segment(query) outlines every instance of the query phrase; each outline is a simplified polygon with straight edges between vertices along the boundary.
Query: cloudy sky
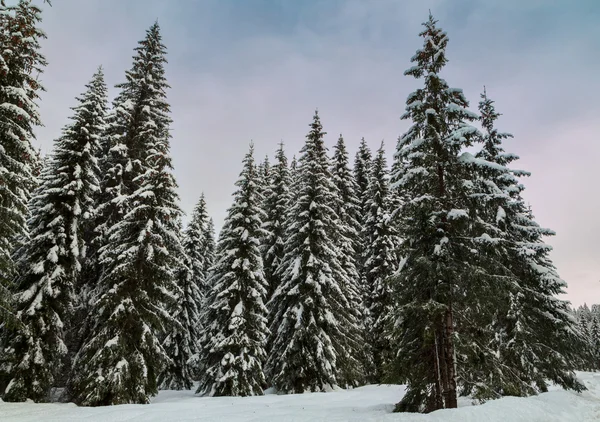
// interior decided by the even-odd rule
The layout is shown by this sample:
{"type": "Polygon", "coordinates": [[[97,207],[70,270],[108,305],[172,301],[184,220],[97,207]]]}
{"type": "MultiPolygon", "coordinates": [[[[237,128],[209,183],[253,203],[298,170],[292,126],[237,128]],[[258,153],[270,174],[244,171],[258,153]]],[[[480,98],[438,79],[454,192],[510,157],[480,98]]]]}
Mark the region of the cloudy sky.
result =
{"type": "Polygon", "coordinates": [[[42,45],[49,64],[42,78],[47,91],[42,97],[41,112],[45,127],[38,130],[38,142],[44,152],[49,151],[83,86],[102,63],[109,86],[124,81],[124,71],[130,67],[134,47],[157,18],[169,51],[167,72],[174,121],[172,151],[183,209],[190,213],[201,192],[205,192],[211,213],[219,226],[228,208],[242,158],[252,138],[258,156],[273,155],[279,141],[284,141],[289,157],[300,150],[315,108],[319,109],[330,147],[342,132],[352,152],[363,135],[374,150],[383,139],[391,156],[397,137],[407,129],[409,123],[399,120],[407,96],[418,84],[402,74],[415,50],[422,44],[417,34],[430,9],[450,38],[447,54],[450,61],[443,74],[451,86],[463,88],[474,110],[484,83],[502,115],[498,128],[516,135],[507,148],[521,156],[518,167],[532,172],[525,195],[540,223],[555,230],[553,258],[562,277],[569,283],[568,297],[575,305],[600,302],[600,82],[600,2],[592,0],[318,0],[53,0],[53,7],[43,6],[43,28],[49,37],[42,45]]]}

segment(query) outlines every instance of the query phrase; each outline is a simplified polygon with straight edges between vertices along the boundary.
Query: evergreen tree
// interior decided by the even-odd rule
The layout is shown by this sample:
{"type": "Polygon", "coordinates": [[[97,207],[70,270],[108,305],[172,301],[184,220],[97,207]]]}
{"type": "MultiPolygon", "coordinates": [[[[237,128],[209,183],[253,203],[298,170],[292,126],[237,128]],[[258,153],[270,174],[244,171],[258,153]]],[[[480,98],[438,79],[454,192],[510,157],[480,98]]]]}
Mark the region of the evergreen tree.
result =
{"type": "Polygon", "coordinates": [[[27,0],[20,0],[17,5],[7,6],[3,2],[0,6],[0,102],[1,106],[0,111],[0,321],[14,322],[12,304],[12,281],[15,275],[15,264],[11,256],[20,239],[24,239],[27,234],[27,203],[35,186],[34,169],[36,165],[36,155],[31,143],[34,138],[33,128],[41,124],[37,103],[39,92],[44,90],[37,80],[37,74],[42,72],[47,62],[40,52],[40,40],[46,37],[38,27],[41,17],[41,9],[27,0]]]}
{"type": "MultiPolygon", "coordinates": [[[[398,186],[405,194],[407,199],[398,213],[401,224],[400,235],[403,241],[398,253],[404,258],[394,284],[394,312],[396,321],[393,340],[396,353],[393,371],[388,378],[407,382],[407,392],[396,408],[400,411],[432,411],[437,409],[457,407],[457,358],[464,350],[455,350],[461,307],[466,305],[465,293],[478,286],[487,263],[480,262],[468,218],[469,183],[475,177],[467,164],[458,159],[463,148],[470,146],[478,131],[467,123],[478,117],[466,110],[468,104],[461,90],[450,88],[439,74],[446,62],[445,49],[448,42],[448,36],[436,26],[436,21],[430,16],[419,36],[424,37],[424,45],[410,60],[416,64],[404,73],[424,80],[424,86],[408,96],[404,119],[411,119],[413,124],[400,140],[397,153],[398,186]]],[[[468,347],[468,339],[460,337],[460,346],[468,347]]]]}
{"type": "Polygon", "coordinates": [[[23,401],[28,398],[38,402],[48,400],[50,390],[66,355],[65,332],[72,316],[75,284],[85,255],[84,229],[94,212],[94,196],[99,187],[96,154],[99,147],[100,134],[104,128],[103,113],[105,102],[102,74],[98,72],[87,86],[86,92],[78,99],[79,105],[73,108],[74,112],[71,123],[64,128],[62,136],[57,140],[51,160],[32,201],[33,214],[30,223],[31,241],[27,242],[18,253],[20,273],[16,283],[17,313],[20,327],[9,340],[8,349],[17,358],[10,370],[11,380],[4,397],[6,401],[23,401]]]}
{"type": "MultiPolygon", "coordinates": [[[[483,361],[493,361],[497,356],[499,361],[489,366],[498,369],[492,376],[488,375],[485,383],[478,379],[473,390],[476,396],[491,397],[495,394],[523,396],[546,390],[546,380],[550,379],[566,388],[581,388],[573,372],[580,343],[575,334],[576,328],[570,316],[568,303],[557,298],[566,285],[560,278],[548,257],[551,247],[543,243],[542,236],[552,236],[553,232],[538,225],[522,197],[523,186],[518,178],[530,174],[505,167],[517,159],[516,155],[504,152],[502,142],[513,135],[499,132],[494,126],[499,115],[495,110],[494,104],[484,91],[479,107],[484,133],[480,140],[483,144],[481,151],[473,158],[467,153],[463,154],[479,172],[481,187],[474,199],[485,205],[478,215],[485,223],[485,234],[493,240],[486,252],[501,263],[501,268],[506,269],[495,282],[502,287],[502,291],[496,294],[494,300],[496,313],[491,315],[491,324],[485,332],[495,334],[489,340],[494,352],[483,361]]],[[[475,311],[472,317],[482,318],[481,312],[475,311]]],[[[476,358],[478,362],[482,361],[480,352],[476,358]]]]}
{"type": "Polygon", "coordinates": [[[265,278],[267,282],[267,301],[271,297],[273,293],[280,284],[277,270],[283,257],[285,236],[286,220],[287,213],[290,206],[290,187],[291,179],[287,160],[282,143],[276,153],[276,163],[271,169],[271,182],[270,186],[266,191],[267,194],[264,200],[265,219],[263,224],[263,228],[267,233],[261,245],[264,266],[265,278]]]}
{"type": "Polygon", "coordinates": [[[210,240],[208,240],[210,219],[204,194],[202,193],[198,202],[195,207],[191,217],[191,220],[185,231],[183,241],[183,247],[186,255],[189,260],[189,267],[192,279],[197,286],[202,296],[206,293],[207,289],[206,279],[207,275],[207,270],[211,263],[206,259],[210,259],[210,240]]]}
{"type": "Polygon", "coordinates": [[[116,86],[122,89],[115,102],[115,114],[110,120],[110,168],[106,175],[105,195],[109,198],[103,209],[106,225],[105,244],[99,249],[102,272],[90,318],[93,324],[75,360],[70,386],[74,401],[84,405],[103,405],[129,403],[148,403],[150,396],[157,393],[157,377],[170,361],[158,337],[160,333],[182,328],[168,311],[181,293],[175,281],[176,272],[181,266],[182,251],[179,234],[181,212],[177,204],[176,183],[171,172],[172,167],[169,152],[169,106],[166,100],[167,85],[164,74],[166,47],[162,44],[158,23],[154,23],[149,29],[144,40],[139,43],[131,70],[126,73],[127,82],[116,86]]]}
{"type": "MultiPolygon", "coordinates": [[[[207,212],[205,197],[202,192],[199,200],[194,209],[189,223],[184,232],[182,243],[184,251],[184,264],[178,274],[178,282],[184,296],[178,301],[183,307],[176,309],[178,320],[184,329],[183,333],[189,333],[189,339],[182,336],[180,341],[174,341],[168,337],[165,343],[167,350],[171,350],[170,355],[175,361],[179,360],[179,364],[174,367],[177,371],[169,370],[165,373],[176,373],[182,379],[190,380],[199,378],[201,372],[200,361],[200,341],[203,329],[200,323],[200,310],[208,290],[207,281],[207,268],[211,265],[210,237],[210,219],[207,212]],[[186,341],[185,353],[180,353],[177,345],[182,344],[182,340],[186,341]],[[189,376],[183,377],[182,373],[187,364],[189,376]],[[195,286],[188,285],[191,281],[195,286]]],[[[188,381],[176,383],[163,383],[162,388],[174,389],[192,388],[188,381]]]]}
{"type": "Polygon", "coordinates": [[[194,267],[195,262],[187,252],[189,245],[187,235],[183,241],[185,254],[183,258],[183,262],[176,274],[176,278],[179,289],[179,294],[176,302],[172,305],[171,314],[179,324],[173,331],[169,332],[163,342],[163,346],[171,361],[159,377],[159,385],[161,389],[176,390],[191,389],[194,381],[200,373],[197,366],[198,358],[198,350],[201,333],[201,327],[198,323],[200,319],[200,307],[203,300],[200,287],[203,283],[199,283],[194,267]]]}
{"type": "Polygon", "coordinates": [[[360,368],[361,372],[346,374],[337,381],[342,385],[364,381],[364,375],[373,373],[372,347],[365,340],[366,322],[368,318],[363,301],[363,294],[355,258],[360,232],[359,220],[360,216],[360,201],[356,195],[357,185],[349,166],[349,157],[343,137],[341,134],[334,148],[331,171],[334,183],[338,194],[335,206],[335,211],[339,219],[338,230],[338,235],[336,240],[340,263],[342,268],[346,272],[345,278],[346,282],[343,287],[348,299],[350,306],[349,310],[353,318],[358,323],[359,331],[348,335],[349,342],[348,346],[354,351],[348,356],[341,356],[342,360],[346,359],[350,361],[340,367],[360,368]],[[352,362],[352,359],[360,359],[361,365],[352,362]]]}
{"type": "MultiPolygon", "coordinates": [[[[354,167],[354,176],[357,188],[356,193],[359,203],[359,210],[357,219],[359,227],[365,227],[365,218],[367,214],[366,206],[366,192],[368,188],[368,183],[372,159],[372,154],[363,136],[360,143],[359,148],[355,156],[354,167]]],[[[366,280],[364,270],[364,251],[368,241],[363,237],[363,233],[361,228],[356,244],[356,250],[355,254],[358,272],[361,279],[360,283],[365,303],[368,300],[369,290],[366,280]]],[[[366,313],[366,321],[369,326],[371,317],[366,313]]]]}
{"type": "Polygon", "coordinates": [[[323,140],[323,132],[319,117],[316,112],[300,159],[297,179],[294,187],[297,197],[292,203],[284,249],[285,253],[279,272],[283,280],[270,301],[272,345],[266,368],[274,386],[280,392],[290,392],[321,391],[338,383],[336,376],[340,369],[341,355],[352,356],[352,350],[342,350],[347,343],[345,336],[351,329],[344,324],[353,318],[348,310],[350,305],[344,289],[346,275],[339,260],[339,252],[335,247],[338,217],[333,207],[337,202],[337,192],[331,176],[330,166],[323,140]]]}
{"type": "Polygon", "coordinates": [[[263,236],[262,223],[263,213],[260,207],[261,199],[258,183],[258,176],[253,157],[253,146],[244,159],[244,166],[236,185],[238,189],[234,195],[234,203],[230,209],[219,238],[217,260],[211,273],[210,284],[212,288],[208,298],[205,318],[206,327],[202,358],[205,371],[202,377],[197,391],[212,396],[241,396],[262,395],[266,383],[263,372],[267,334],[266,316],[267,312],[263,302],[266,292],[266,282],[264,278],[263,265],[259,247],[259,239],[263,236]]]}
{"type": "Polygon", "coordinates": [[[396,253],[399,242],[398,235],[391,221],[390,213],[392,204],[389,183],[389,178],[383,142],[371,164],[368,185],[365,194],[365,222],[362,235],[366,242],[363,259],[366,284],[368,289],[367,304],[372,324],[368,331],[368,339],[374,350],[374,360],[376,367],[375,378],[377,382],[382,382],[384,378],[385,367],[389,362],[392,352],[392,348],[386,333],[391,314],[391,298],[392,294],[388,279],[395,271],[399,262],[399,258],[396,253]]]}

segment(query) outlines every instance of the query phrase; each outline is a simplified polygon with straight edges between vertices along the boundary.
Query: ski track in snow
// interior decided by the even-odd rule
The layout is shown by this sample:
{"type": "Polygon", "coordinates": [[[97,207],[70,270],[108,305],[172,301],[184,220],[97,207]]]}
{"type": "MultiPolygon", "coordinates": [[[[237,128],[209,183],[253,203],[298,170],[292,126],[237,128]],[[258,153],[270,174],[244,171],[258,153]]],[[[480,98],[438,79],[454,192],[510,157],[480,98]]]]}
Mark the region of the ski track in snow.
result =
{"type": "Polygon", "coordinates": [[[270,394],[260,397],[237,398],[227,397],[212,398],[195,396],[193,391],[161,391],[152,401],[151,405],[125,405],[90,408],[66,404],[0,403],[0,422],[69,422],[73,421],[92,422],[186,422],[191,421],[214,422],[401,422],[495,422],[585,422],[600,421],[600,373],[582,373],[577,374],[589,389],[580,394],[554,387],[547,393],[527,398],[508,397],[491,401],[483,405],[473,406],[468,398],[459,398],[459,409],[437,411],[427,415],[391,413],[394,405],[401,397],[405,387],[393,385],[367,386],[352,390],[296,395],[276,395],[270,394]]]}

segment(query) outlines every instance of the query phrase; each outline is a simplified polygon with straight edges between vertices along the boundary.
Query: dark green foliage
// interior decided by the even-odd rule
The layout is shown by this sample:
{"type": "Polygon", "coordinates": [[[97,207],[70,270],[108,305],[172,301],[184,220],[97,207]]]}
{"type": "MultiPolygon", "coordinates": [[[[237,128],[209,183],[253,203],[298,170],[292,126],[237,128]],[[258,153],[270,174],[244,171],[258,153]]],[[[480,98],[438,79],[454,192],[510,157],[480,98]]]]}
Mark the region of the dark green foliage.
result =
{"type": "Polygon", "coordinates": [[[139,43],[131,70],[126,73],[127,82],[117,86],[122,89],[114,104],[115,113],[110,120],[110,162],[103,187],[106,200],[101,209],[104,220],[104,243],[99,250],[102,274],[95,292],[97,298],[90,314],[91,328],[75,360],[70,390],[74,400],[83,405],[100,405],[130,403],[148,403],[150,396],[157,394],[157,377],[170,361],[158,337],[161,333],[182,328],[168,311],[181,293],[175,279],[177,269],[181,268],[180,215],[169,153],[169,106],[166,101],[167,84],[164,75],[164,68],[166,49],[161,42],[158,24],[156,22],[147,32],[145,39],[139,43]]]}
{"type": "Polygon", "coordinates": [[[389,342],[386,326],[389,325],[391,317],[392,294],[388,279],[396,271],[399,261],[397,250],[399,243],[399,237],[395,227],[391,221],[392,202],[389,186],[389,178],[383,142],[375,157],[371,163],[367,189],[365,195],[364,225],[362,229],[362,237],[365,241],[365,247],[363,251],[364,275],[367,291],[366,305],[369,311],[371,324],[368,329],[367,339],[373,350],[376,371],[374,380],[381,383],[384,379],[385,367],[391,358],[392,348],[389,342]]]}
{"type": "Polygon", "coordinates": [[[331,169],[333,179],[337,192],[337,200],[335,206],[335,211],[339,219],[337,236],[335,242],[341,267],[345,273],[343,289],[348,299],[349,305],[348,311],[355,322],[349,325],[358,327],[355,331],[347,336],[347,343],[341,351],[350,350],[350,354],[340,356],[340,372],[338,376],[338,383],[342,386],[348,386],[360,384],[366,381],[365,376],[370,376],[374,371],[374,367],[371,346],[365,339],[366,324],[367,318],[363,301],[363,293],[359,275],[356,265],[356,251],[358,247],[360,230],[360,202],[356,194],[358,187],[349,166],[349,157],[343,137],[340,135],[338,141],[334,147],[331,169]]]}
{"type": "Polygon", "coordinates": [[[271,180],[270,185],[265,191],[264,208],[266,216],[264,220],[263,227],[267,233],[261,245],[264,266],[265,278],[267,282],[267,300],[269,300],[280,283],[280,278],[277,272],[283,258],[285,237],[286,221],[287,214],[290,206],[290,192],[291,178],[287,160],[282,143],[276,153],[276,163],[270,168],[271,180]]]}
{"type": "Polygon", "coordinates": [[[262,199],[259,191],[257,170],[255,166],[252,146],[244,161],[244,167],[236,184],[238,188],[234,195],[234,203],[230,208],[219,238],[215,263],[209,281],[211,288],[206,301],[205,330],[201,360],[204,370],[197,392],[213,396],[245,396],[262,395],[266,384],[263,372],[263,364],[266,358],[265,349],[267,338],[267,310],[263,302],[266,295],[266,282],[264,278],[263,265],[258,242],[264,235],[262,224],[263,213],[260,207],[262,199]]]}
{"type": "Polygon", "coordinates": [[[0,102],[1,106],[0,111],[0,326],[4,322],[14,322],[11,295],[12,281],[16,273],[15,264],[11,255],[13,251],[27,236],[27,203],[36,184],[34,176],[37,158],[32,145],[34,128],[41,124],[37,103],[39,93],[44,88],[37,82],[37,74],[42,72],[47,60],[39,52],[41,39],[45,38],[44,33],[37,27],[40,22],[40,9],[26,0],[21,0],[15,5],[8,6],[0,5],[0,102]]]}
{"type": "Polygon", "coordinates": [[[455,353],[460,356],[463,350],[457,350],[457,345],[468,345],[468,339],[462,339],[457,331],[460,321],[460,312],[467,303],[471,286],[477,285],[479,275],[485,272],[485,263],[480,261],[473,238],[468,208],[469,184],[464,182],[476,177],[459,157],[464,147],[470,146],[478,131],[465,122],[475,120],[476,116],[465,109],[469,105],[460,90],[450,88],[438,74],[447,61],[444,52],[449,38],[437,26],[431,14],[420,35],[424,38],[424,46],[411,58],[415,65],[404,73],[424,80],[424,86],[408,96],[404,119],[411,119],[413,124],[398,142],[396,173],[397,186],[404,194],[406,201],[398,212],[402,242],[399,252],[403,259],[399,273],[394,282],[396,324],[393,337],[393,348],[396,352],[394,364],[390,379],[407,382],[407,393],[398,406],[398,410],[429,411],[457,406],[457,382],[455,353]]]}
{"type": "Polygon", "coordinates": [[[99,188],[97,160],[100,134],[104,128],[103,112],[106,106],[106,92],[101,73],[97,73],[74,109],[73,122],[65,127],[61,136],[55,143],[54,151],[42,174],[40,185],[36,191],[31,204],[32,217],[29,223],[31,240],[17,252],[20,274],[16,281],[17,313],[19,328],[9,337],[8,348],[17,358],[9,371],[12,378],[3,399],[10,401],[23,401],[28,398],[37,402],[48,400],[50,390],[66,358],[65,333],[69,326],[75,300],[74,290],[85,254],[84,230],[94,212],[94,196],[99,188]]]}
{"type": "MultiPolygon", "coordinates": [[[[272,383],[278,391],[286,393],[301,393],[307,391],[322,391],[330,386],[337,385],[341,356],[353,358],[353,351],[344,337],[359,327],[348,310],[350,305],[344,287],[347,283],[346,275],[341,266],[335,244],[338,234],[339,219],[334,208],[338,200],[323,139],[324,134],[319,117],[316,112],[299,161],[298,174],[293,186],[295,195],[290,212],[285,245],[285,254],[279,271],[282,281],[269,303],[272,345],[266,367],[272,383]]],[[[346,366],[344,373],[349,373],[352,369],[346,366]]],[[[346,383],[351,384],[353,380],[345,379],[346,383]]]]}

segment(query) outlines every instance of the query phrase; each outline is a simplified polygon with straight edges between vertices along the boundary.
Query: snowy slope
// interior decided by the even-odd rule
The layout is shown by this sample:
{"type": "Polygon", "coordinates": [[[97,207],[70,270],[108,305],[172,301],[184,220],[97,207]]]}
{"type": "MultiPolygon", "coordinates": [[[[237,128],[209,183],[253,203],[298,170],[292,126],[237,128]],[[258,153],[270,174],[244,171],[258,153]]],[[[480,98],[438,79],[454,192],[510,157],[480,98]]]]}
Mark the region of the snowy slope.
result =
{"type": "Polygon", "coordinates": [[[484,422],[488,421],[517,422],[573,422],[600,421],[600,373],[579,373],[589,390],[581,394],[556,389],[536,397],[524,398],[505,398],[489,402],[480,406],[471,406],[469,400],[462,398],[459,409],[438,411],[428,415],[410,414],[391,414],[393,404],[399,400],[404,389],[400,386],[367,386],[353,390],[299,395],[267,395],[262,397],[240,398],[203,398],[195,396],[192,391],[162,391],[150,405],[128,405],[93,408],[79,408],[72,404],[17,404],[0,402],[0,422],[31,422],[35,421],[54,422],[84,421],[89,422],[119,422],[123,421],[166,422],[188,421],[221,422],[336,422],[340,421],[369,422],[391,421],[406,422],[431,422],[435,421],[460,422],[484,422]]]}

